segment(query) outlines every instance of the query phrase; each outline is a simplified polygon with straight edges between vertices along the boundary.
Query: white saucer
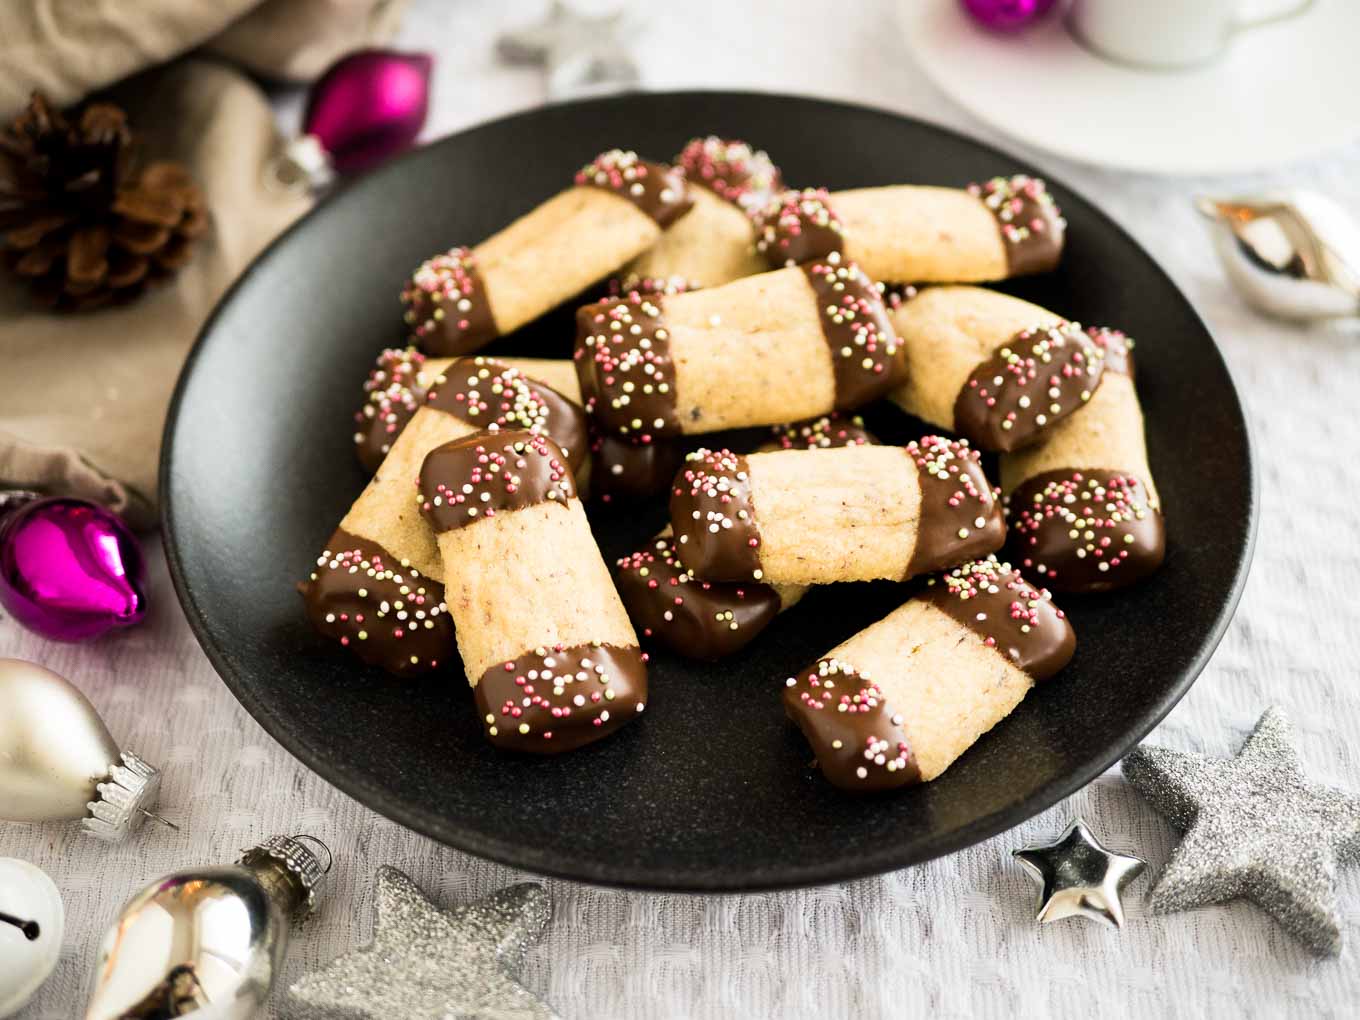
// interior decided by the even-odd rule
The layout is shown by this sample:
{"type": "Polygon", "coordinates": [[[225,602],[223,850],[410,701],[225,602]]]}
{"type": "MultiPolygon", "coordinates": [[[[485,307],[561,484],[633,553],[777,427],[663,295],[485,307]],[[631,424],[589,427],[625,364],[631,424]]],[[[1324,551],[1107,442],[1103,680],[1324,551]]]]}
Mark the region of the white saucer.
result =
{"type": "Polygon", "coordinates": [[[945,92],[979,118],[1015,138],[1077,161],[1151,173],[1224,174],[1260,170],[1312,157],[1360,137],[1360,0],[1318,0],[1313,8],[1295,18],[1240,34],[1217,62],[1199,68],[1171,71],[1138,70],[1099,58],[1074,41],[1062,23],[1062,3],[1038,23],[1017,34],[993,34],[975,23],[954,0],[900,0],[899,13],[910,46],[923,70],[945,92]]]}

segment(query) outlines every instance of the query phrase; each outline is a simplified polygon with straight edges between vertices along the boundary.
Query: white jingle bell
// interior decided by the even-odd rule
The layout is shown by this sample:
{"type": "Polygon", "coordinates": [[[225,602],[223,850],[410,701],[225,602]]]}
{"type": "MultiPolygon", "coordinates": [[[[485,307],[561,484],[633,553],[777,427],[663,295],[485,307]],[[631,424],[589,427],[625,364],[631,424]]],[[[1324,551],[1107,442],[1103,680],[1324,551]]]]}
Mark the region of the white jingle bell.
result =
{"type": "Polygon", "coordinates": [[[27,1004],[55,967],[60,954],[64,924],[64,909],[60,895],[54,883],[43,871],[27,861],[11,858],[0,858],[0,1017],[10,1017],[27,1004]]]}

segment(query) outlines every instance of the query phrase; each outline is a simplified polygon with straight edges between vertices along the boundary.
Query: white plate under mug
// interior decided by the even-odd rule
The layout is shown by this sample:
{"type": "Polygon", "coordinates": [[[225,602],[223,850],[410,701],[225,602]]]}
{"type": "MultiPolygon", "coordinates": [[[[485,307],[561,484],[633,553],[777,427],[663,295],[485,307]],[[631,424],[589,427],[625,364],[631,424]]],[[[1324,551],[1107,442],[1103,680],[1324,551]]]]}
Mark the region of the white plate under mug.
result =
{"type": "Polygon", "coordinates": [[[900,19],[915,59],[937,86],[980,119],[1019,140],[1078,161],[1139,172],[1194,175],[1240,173],[1266,169],[1314,157],[1360,137],[1360,58],[1360,0],[1319,0],[1299,16],[1238,34],[1219,58],[1202,66],[1174,71],[1133,68],[1096,55],[1077,42],[1064,24],[1065,2],[1023,31],[1002,34],[986,30],[967,15],[957,0],[899,0],[900,19]]]}

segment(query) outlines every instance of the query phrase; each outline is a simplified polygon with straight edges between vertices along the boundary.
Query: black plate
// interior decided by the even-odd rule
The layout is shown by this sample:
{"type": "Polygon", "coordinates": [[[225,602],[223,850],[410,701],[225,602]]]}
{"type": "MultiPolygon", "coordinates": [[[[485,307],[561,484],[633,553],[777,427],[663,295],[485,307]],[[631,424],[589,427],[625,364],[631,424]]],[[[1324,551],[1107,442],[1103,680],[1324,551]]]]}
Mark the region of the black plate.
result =
{"type": "MultiPolygon", "coordinates": [[[[226,683],[261,724],[298,758],[363,804],[452,846],[538,872],[609,885],[690,890],[736,890],[827,883],[894,869],[965,847],[1023,821],[1089,782],[1134,745],[1185,693],[1225,630],[1245,579],[1257,513],[1247,427],[1227,369],[1204,325],[1160,268],[1113,222],[1059,182],[1049,181],[1071,225],[1061,270],[1005,288],[1086,323],[1119,325],[1136,337],[1151,459],[1168,515],[1168,557],[1162,572],[1129,594],[1063,601],[1080,638],[1075,659],[932,784],[877,799],[846,799],[808,769],[808,747],[781,715],[781,680],[898,604],[900,585],[841,586],[814,592],[741,656],[709,668],[655,655],[647,715],[602,744],[555,759],[506,757],[486,746],[460,671],[405,684],[361,668],[308,628],[294,587],[364,482],[351,450],[350,419],[375,352],[402,338],[396,294],[419,260],[454,243],[475,243],[555,192],[596,152],[619,144],[664,159],[693,135],[711,133],[753,139],[774,154],[790,181],[842,188],[904,181],[956,185],[1029,168],[1008,155],[940,128],[884,112],[820,101],[738,93],[687,93],[620,97],[550,107],[478,127],[404,157],[323,204],[262,254],[224,300],[189,357],[168,418],[161,473],[166,544],[175,585],[199,641],[226,683]]],[[[661,515],[591,513],[597,534],[610,558],[649,536],[661,515]]],[[[565,357],[573,335],[560,311],[495,349],[565,357]]],[[[874,420],[895,441],[920,432],[907,418],[882,411],[874,420]]]]}

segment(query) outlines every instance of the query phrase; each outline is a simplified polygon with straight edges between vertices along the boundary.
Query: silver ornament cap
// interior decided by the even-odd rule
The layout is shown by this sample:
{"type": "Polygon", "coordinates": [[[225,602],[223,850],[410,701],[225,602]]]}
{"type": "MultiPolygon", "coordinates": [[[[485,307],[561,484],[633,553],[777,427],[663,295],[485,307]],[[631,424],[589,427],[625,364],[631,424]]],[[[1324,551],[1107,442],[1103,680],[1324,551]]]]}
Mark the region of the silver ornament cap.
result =
{"type": "Polygon", "coordinates": [[[300,918],[310,915],[315,909],[318,890],[323,883],[332,863],[329,849],[316,837],[305,835],[288,836],[276,835],[245,851],[237,863],[255,872],[263,881],[272,869],[285,887],[292,884],[292,914],[300,918]],[[326,851],[327,858],[325,864],[307,843],[311,842],[326,851]]]}
{"type": "Polygon", "coordinates": [[[95,784],[96,798],[87,803],[88,814],[82,821],[83,832],[107,842],[119,842],[138,829],[146,817],[154,817],[163,822],[153,811],[161,787],[161,772],[132,752],[120,752],[121,764],[111,765],[107,780],[95,784]]]}

